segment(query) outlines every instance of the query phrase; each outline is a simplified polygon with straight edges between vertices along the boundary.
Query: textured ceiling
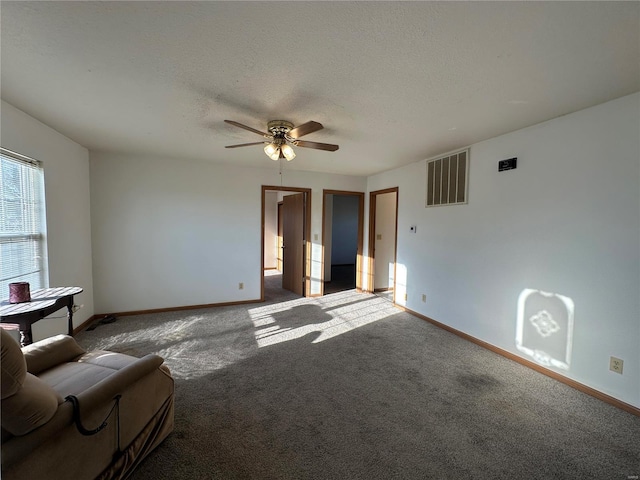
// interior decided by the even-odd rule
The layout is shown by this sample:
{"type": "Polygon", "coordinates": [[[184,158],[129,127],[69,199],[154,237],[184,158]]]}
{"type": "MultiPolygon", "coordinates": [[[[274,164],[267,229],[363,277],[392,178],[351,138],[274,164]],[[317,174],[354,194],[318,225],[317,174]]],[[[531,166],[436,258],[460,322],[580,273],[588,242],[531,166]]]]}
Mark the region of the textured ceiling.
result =
{"type": "Polygon", "coordinates": [[[228,118],[264,131],[267,121],[281,118],[298,124],[315,119],[326,128],[303,139],[341,145],[335,153],[297,148],[298,156],[286,168],[358,175],[368,175],[423,159],[640,90],[640,2],[55,2],[1,2],[1,98],[90,149],[278,168],[257,146],[225,150],[224,145],[260,141],[260,136],[223,123],[228,118]]]}

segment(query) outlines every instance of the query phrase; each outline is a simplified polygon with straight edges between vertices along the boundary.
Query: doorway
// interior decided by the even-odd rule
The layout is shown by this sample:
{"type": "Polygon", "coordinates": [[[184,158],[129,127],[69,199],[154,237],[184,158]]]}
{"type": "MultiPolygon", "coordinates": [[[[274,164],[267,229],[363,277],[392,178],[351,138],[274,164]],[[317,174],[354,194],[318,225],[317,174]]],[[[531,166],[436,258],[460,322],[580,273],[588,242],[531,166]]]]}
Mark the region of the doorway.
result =
{"type": "Polygon", "coordinates": [[[323,271],[322,295],[355,288],[358,292],[362,292],[363,277],[362,273],[363,267],[362,262],[364,211],[364,193],[347,191],[331,190],[323,190],[323,228],[322,233],[323,271]]]}
{"type": "Polygon", "coordinates": [[[305,202],[305,195],[303,192],[284,196],[281,209],[282,223],[282,239],[281,243],[282,257],[282,288],[293,292],[300,296],[304,296],[304,255],[305,245],[304,224],[305,214],[304,210],[305,202]]]}
{"type": "Polygon", "coordinates": [[[267,270],[279,270],[282,274],[282,287],[301,296],[309,296],[310,288],[310,257],[311,251],[309,247],[311,206],[311,189],[292,187],[262,186],[261,272],[261,301],[265,300],[264,287],[264,275],[267,270]]]}
{"type": "Polygon", "coordinates": [[[369,225],[369,258],[367,286],[370,292],[380,294],[395,302],[397,239],[398,188],[398,186],[393,188],[370,192],[369,225]]]}

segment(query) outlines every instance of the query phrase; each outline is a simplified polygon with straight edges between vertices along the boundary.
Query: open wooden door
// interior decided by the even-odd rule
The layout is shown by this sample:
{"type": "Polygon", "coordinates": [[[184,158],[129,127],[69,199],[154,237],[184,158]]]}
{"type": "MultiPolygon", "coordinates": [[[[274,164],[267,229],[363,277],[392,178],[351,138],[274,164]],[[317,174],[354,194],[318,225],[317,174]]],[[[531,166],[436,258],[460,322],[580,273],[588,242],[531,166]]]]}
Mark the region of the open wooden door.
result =
{"type": "Polygon", "coordinates": [[[282,273],[283,270],[283,227],[282,202],[278,202],[277,207],[277,263],[277,270],[282,273]]]}
{"type": "Polygon", "coordinates": [[[283,259],[282,280],[282,288],[289,290],[299,295],[304,296],[304,221],[305,207],[304,194],[300,194],[288,195],[283,198],[282,212],[283,230],[283,238],[282,255],[283,259]]]}
{"type": "Polygon", "coordinates": [[[395,302],[396,286],[397,231],[398,205],[398,187],[370,192],[369,213],[369,253],[368,278],[367,283],[369,292],[393,291],[395,302]]]}

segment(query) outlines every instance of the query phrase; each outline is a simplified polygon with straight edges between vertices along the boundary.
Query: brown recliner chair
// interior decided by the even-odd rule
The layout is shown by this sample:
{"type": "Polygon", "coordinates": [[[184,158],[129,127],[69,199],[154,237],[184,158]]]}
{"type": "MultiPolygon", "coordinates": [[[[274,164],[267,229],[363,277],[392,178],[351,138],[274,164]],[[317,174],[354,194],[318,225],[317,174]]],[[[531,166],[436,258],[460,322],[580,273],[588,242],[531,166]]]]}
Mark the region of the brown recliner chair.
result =
{"type": "Polygon", "coordinates": [[[126,478],[140,462],[174,429],[174,382],[162,358],[156,355],[148,355],[140,359],[122,354],[104,351],[85,352],[71,336],[61,335],[37,342],[22,349],[11,335],[1,329],[1,367],[2,479],[7,480],[126,478]]]}

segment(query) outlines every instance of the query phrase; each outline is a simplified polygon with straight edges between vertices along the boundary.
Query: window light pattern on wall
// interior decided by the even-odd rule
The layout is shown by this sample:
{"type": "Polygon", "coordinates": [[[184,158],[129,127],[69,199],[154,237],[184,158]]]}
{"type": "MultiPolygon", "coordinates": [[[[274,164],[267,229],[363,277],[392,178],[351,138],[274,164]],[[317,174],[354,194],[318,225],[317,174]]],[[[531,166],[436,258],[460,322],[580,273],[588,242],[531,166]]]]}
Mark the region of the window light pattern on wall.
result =
{"type": "Polygon", "coordinates": [[[427,161],[426,207],[467,203],[467,185],[469,162],[469,149],[432,160],[427,161]]]}

